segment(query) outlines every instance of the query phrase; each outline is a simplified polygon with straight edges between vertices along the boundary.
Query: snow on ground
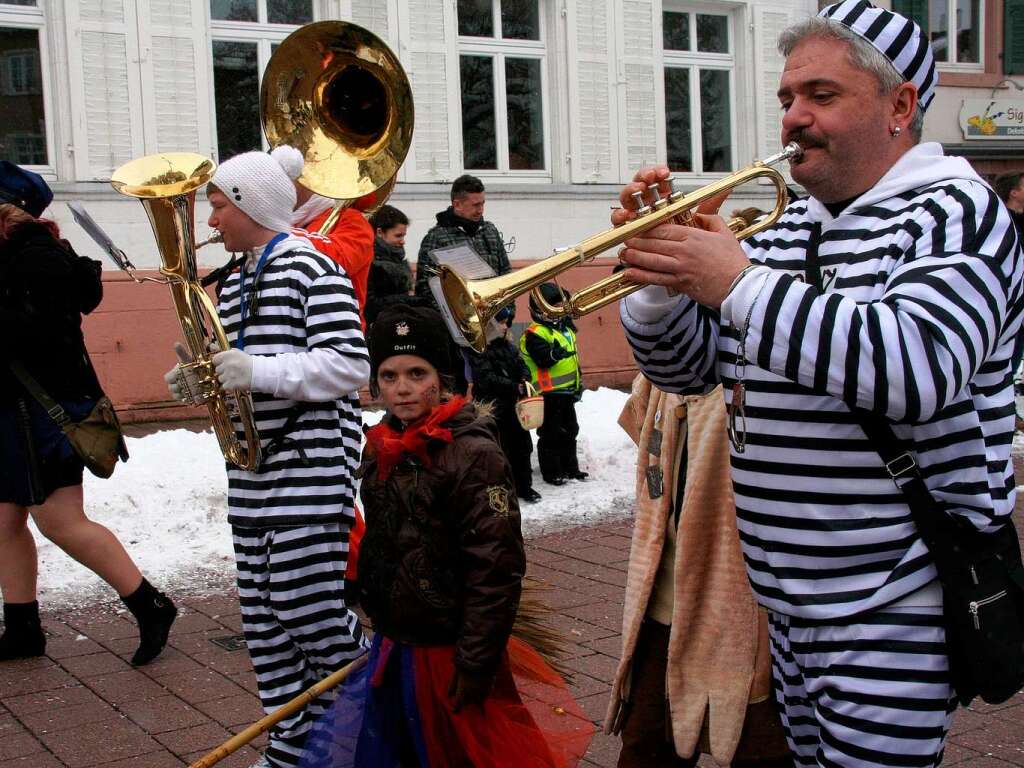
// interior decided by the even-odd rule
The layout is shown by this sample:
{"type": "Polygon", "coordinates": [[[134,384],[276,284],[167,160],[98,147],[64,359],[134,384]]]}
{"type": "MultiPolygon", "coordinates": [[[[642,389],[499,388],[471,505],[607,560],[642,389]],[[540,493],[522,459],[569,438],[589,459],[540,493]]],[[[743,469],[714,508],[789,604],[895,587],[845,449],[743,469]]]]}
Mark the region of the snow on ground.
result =
{"type": "MultiPolygon", "coordinates": [[[[139,438],[127,438],[131,461],[118,466],[111,480],[100,480],[86,472],[84,488],[87,516],[113,530],[146,576],[161,589],[172,589],[176,593],[211,594],[232,584],[234,570],[231,538],[226,519],[226,476],[219,448],[212,432],[198,433],[183,429],[170,429],[139,438]]],[[[634,489],[635,447],[616,422],[627,395],[609,388],[585,392],[577,411],[581,428],[578,446],[581,467],[592,475],[586,482],[571,482],[556,488],[541,481],[534,452],[534,487],[544,498],[538,503],[521,505],[524,534],[528,536],[630,514],[634,489]]],[[[74,561],[35,531],[39,557],[39,598],[48,608],[71,607],[114,598],[108,587],[90,571],[74,561]]],[[[382,412],[367,412],[363,418],[369,425],[378,422],[382,412]]]]}

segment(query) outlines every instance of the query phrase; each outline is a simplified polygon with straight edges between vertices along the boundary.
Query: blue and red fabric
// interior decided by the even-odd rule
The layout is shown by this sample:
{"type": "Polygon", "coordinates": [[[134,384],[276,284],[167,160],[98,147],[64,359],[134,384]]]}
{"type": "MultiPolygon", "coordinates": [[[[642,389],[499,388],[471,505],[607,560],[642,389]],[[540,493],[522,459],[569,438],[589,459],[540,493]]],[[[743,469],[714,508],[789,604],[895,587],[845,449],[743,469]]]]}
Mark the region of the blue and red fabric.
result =
{"type": "Polygon", "coordinates": [[[372,643],[367,663],[347,678],[335,701],[311,732],[300,768],[568,768],[574,768],[585,753],[595,728],[574,700],[561,677],[528,645],[511,637],[492,690],[482,706],[470,706],[454,713],[448,689],[453,672],[454,646],[408,646],[377,635],[372,643]]]}

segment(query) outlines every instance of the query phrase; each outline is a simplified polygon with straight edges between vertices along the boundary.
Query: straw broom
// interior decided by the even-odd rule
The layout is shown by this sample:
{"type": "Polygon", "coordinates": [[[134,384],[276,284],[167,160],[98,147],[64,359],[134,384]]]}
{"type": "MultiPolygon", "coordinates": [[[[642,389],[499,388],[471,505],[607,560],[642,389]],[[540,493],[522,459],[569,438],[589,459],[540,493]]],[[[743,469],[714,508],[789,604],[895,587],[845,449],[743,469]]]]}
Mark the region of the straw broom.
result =
{"type": "Polygon", "coordinates": [[[272,713],[264,717],[227,741],[192,764],[189,768],[210,768],[281,721],[302,709],[325,692],[341,684],[350,673],[365,665],[367,656],[363,655],[330,675],[301,693],[272,713]]]}

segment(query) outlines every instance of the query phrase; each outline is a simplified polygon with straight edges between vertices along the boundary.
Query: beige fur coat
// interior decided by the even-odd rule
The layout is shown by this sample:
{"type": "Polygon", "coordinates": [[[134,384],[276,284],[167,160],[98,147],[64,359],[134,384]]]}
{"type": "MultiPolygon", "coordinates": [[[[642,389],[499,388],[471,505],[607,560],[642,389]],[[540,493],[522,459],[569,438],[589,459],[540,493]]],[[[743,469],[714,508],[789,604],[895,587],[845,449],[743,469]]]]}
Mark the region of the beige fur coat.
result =
{"type": "Polygon", "coordinates": [[[726,413],[721,387],[704,396],[685,396],[663,393],[639,375],[618,422],[638,445],[635,523],[627,578],[623,624],[623,650],[606,719],[606,732],[620,731],[623,706],[630,696],[630,671],[638,637],[653,589],[666,536],[666,521],[672,509],[672,495],[680,435],[686,442],[688,461],[675,557],[673,614],[669,645],[667,690],[675,748],[679,755],[690,756],[698,745],[722,765],[730,764],[739,742],[748,703],[766,700],[771,689],[766,617],[756,604],[748,583],[737,532],[726,431],[726,413]],[[650,499],[647,469],[660,465],[665,490],[659,498],[650,499]]]}

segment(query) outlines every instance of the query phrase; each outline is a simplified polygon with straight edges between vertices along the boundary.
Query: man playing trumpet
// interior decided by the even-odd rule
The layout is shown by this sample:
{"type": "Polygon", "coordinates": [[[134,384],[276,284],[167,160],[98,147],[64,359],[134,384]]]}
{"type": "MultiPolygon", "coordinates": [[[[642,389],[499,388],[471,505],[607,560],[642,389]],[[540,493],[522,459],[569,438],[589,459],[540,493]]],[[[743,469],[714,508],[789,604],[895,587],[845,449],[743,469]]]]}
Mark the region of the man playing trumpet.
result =
{"type": "MultiPolygon", "coordinates": [[[[643,373],[661,390],[699,394],[723,383],[730,416],[731,461],[740,536],[755,597],[769,610],[775,687],[790,746],[802,766],[938,765],[956,702],[945,648],[942,597],[934,566],[905,501],[851,410],[858,407],[888,420],[899,437],[911,445],[929,491],[954,517],[980,531],[998,531],[1013,510],[1011,351],[1021,323],[1022,258],[1006,208],[963,159],[945,157],[939,144],[919,144],[923,115],[934,95],[936,77],[931,47],[916,23],[861,0],[845,0],[781,34],[779,48],[787,60],[778,93],[783,112],[782,142],[798,142],[804,151],[791,172],[811,198],[792,202],[776,225],[740,244],[721,218],[698,214],[695,227],[663,224],[629,241],[621,254],[628,278],[649,286],[623,301],[620,315],[643,373]]],[[[644,168],[622,192],[616,225],[636,216],[632,194],[666,178],[668,168],[644,168]]]]}

